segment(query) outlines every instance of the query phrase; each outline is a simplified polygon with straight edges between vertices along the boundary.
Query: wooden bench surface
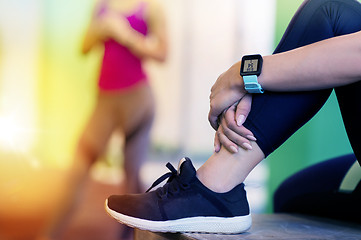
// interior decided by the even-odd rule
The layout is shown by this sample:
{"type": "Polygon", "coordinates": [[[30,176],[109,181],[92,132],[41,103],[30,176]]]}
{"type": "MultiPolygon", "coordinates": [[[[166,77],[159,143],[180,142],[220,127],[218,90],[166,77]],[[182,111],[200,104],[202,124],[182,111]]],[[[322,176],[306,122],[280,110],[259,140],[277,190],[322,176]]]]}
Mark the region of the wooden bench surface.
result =
{"type": "Polygon", "coordinates": [[[319,240],[323,239],[332,240],[339,240],[343,239],[352,240],[361,240],[361,225],[354,223],[348,223],[327,219],[307,216],[286,214],[254,214],[252,228],[247,232],[241,234],[227,235],[208,234],[188,233],[154,233],[137,229],[135,230],[134,239],[137,240],[217,240],[252,240],[256,239],[299,240],[319,240]]]}

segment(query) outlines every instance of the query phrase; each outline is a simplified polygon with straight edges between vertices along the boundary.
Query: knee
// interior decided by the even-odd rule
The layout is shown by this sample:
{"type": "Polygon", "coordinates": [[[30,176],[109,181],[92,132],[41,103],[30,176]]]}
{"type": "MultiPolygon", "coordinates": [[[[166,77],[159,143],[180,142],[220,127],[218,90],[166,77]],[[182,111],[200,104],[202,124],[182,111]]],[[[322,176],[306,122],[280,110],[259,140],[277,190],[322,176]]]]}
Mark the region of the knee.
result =
{"type": "Polygon", "coordinates": [[[82,137],[79,141],[77,146],[76,153],[76,160],[79,161],[83,161],[83,163],[89,166],[94,163],[99,156],[100,155],[100,151],[98,147],[93,143],[86,138],[84,137],[82,137]]]}
{"type": "Polygon", "coordinates": [[[150,110],[143,114],[143,115],[140,121],[132,126],[126,129],[124,129],[125,136],[125,140],[128,141],[136,137],[136,136],[139,137],[140,136],[145,137],[150,134],[151,129],[154,121],[155,116],[155,112],[154,110],[150,110]]]}

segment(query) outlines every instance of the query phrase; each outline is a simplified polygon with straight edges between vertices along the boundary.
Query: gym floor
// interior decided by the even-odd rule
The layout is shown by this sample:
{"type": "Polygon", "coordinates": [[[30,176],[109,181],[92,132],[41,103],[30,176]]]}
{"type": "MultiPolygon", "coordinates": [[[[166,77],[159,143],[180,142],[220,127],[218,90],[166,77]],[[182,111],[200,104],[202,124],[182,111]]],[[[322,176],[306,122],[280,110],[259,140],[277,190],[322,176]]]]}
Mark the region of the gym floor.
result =
{"type": "Polygon", "coordinates": [[[107,215],[104,209],[104,201],[109,195],[122,193],[122,186],[119,184],[105,184],[88,177],[83,200],[75,212],[73,217],[66,228],[61,240],[108,240],[121,240],[119,239],[121,225],[113,219],[107,215]]]}

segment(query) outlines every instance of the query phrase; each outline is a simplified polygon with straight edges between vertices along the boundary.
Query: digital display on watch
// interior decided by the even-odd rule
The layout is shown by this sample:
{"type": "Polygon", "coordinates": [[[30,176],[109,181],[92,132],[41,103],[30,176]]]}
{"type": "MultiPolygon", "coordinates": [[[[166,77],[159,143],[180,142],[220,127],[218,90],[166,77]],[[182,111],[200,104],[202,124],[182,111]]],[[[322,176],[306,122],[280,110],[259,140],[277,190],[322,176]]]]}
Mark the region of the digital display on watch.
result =
{"type": "Polygon", "coordinates": [[[244,65],[243,72],[247,73],[252,72],[257,72],[258,60],[259,59],[253,59],[249,60],[246,60],[244,61],[244,65]]]}

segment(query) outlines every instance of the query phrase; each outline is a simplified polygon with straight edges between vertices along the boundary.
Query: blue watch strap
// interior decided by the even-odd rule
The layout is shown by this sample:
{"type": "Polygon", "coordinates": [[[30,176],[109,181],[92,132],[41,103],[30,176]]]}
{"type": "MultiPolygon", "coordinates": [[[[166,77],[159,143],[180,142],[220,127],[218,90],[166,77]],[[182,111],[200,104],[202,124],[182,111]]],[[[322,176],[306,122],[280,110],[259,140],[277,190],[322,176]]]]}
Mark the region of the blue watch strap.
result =
{"type": "Polygon", "coordinates": [[[260,84],[259,84],[257,79],[258,79],[257,75],[246,75],[248,76],[243,76],[244,86],[245,84],[245,90],[250,93],[263,93],[264,91],[260,84]]]}

